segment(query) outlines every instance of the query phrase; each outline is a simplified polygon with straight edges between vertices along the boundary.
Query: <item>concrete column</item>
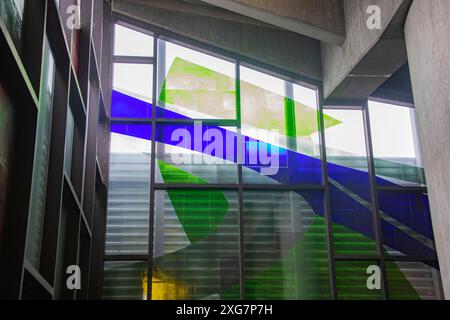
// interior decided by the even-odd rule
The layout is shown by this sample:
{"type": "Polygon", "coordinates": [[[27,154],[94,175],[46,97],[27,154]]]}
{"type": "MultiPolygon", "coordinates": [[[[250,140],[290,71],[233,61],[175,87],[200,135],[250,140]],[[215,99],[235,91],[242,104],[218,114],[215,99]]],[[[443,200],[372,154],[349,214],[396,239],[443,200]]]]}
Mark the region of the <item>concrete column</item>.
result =
{"type": "Polygon", "coordinates": [[[446,299],[450,299],[450,33],[450,0],[414,0],[405,25],[405,34],[413,91],[417,114],[430,200],[433,225],[444,290],[446,299]]]}

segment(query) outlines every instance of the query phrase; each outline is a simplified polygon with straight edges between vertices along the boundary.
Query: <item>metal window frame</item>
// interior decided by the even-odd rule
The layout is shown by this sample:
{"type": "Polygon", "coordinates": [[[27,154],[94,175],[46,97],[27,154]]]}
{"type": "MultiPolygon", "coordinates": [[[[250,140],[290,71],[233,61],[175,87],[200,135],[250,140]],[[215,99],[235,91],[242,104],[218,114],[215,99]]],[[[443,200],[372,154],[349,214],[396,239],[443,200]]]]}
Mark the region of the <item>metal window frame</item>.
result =
{"type": "MultiPolygon", "coordinates": [[[[322,191],[324,198],[324,206],[327,244],[328,248],[328,261],[330,296],[332,300],[338,299],[335,265],[336,261],[372,261],[379,263],[382,273],[382,286],[381,293],[383,299],[388,299],[388,285],[385,267],[385,261],[436,262],[438,258],[403,256],[386,256],[384,253],[378,204],[378,192],[387,191],[399,192],[410,191],[421,193],[427,193],[427,187],[386,187],[377,185],[370,127],[370,120],[368,108],[368,100],[378,101],[370,97],[363,101],[329,101],[324,99],[320,81],[312,79],[284,70],[269,65],[198,41],[167,30],[157,26],[131,18],[118,13],[113,13],[112,26],[113,39],[116,24],[153,36],[154,50],[153,57],[114,56],[114,46],[111,46],[112,53],[111,66],[115,63],[140,63],[153,64],[153,79],[152,118],[145,119],[137,118],[111,118],[111,124],[152,124],[152,132],[149,223],[149,247],[147,255],[106,255],[104,261],[148,261],[148,270],[147,299],[151,300],[152,288],[155,192],[159,190],[230,190],[237,191],[238,199],[238,222],[240,299],[245,301],[245,267],[243,195],[245,191],[297,191],[301,190],[316,191],[322,191]],[[243,183],[242,174],[242,164],[237,163],[238,175],[238,184],[211,184],[207,185],[185,184],[173,184],[157,183],[155,179],[156,163],[156,124],[183,124],[190,125],[200,121],[205,124],[214,126],[235,127],[239,133],[241,126],[240,70],[241,66],[255,70],[291,83],[315,90],[317,94],[319,134],[323,181],[321,185],[274,185],[247,184],[243,183]],[[358,110],[362,112],[372,202],[372,211],[374,226],[374,232],[377,251],[377,255],[336,255],[334,251],[334,242],[332,226],[331,209],[324,123],[323,114],[324,110],[358,110]],[[158,40],[167,41],[235,64],[236,70],[236,119],[173,119],[155,118],[156,113],[158,82],[158,40]]],[[[405,106],[399,103],[388,101],[396,105],[405,106]]]]}

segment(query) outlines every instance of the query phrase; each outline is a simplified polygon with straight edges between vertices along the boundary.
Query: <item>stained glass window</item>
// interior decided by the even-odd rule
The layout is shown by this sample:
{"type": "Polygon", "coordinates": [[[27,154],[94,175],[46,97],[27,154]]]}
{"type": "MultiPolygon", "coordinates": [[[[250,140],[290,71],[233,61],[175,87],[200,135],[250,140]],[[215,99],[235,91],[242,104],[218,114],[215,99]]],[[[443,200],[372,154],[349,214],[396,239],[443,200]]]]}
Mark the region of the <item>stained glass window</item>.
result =
{"type": "Polygon", "coordinates": [[[412,109],[370,102],[368,106],[322,108],[318,95],[318,88],[262,69],[249,62],[202,49],[155,34],[157,46],[153,48],[154,39],[146,33],[116,27],[116,38],[112,116],[111,176],[108,209],[104,297],[114,299],[124,298],[164,300],[169,299],[373,299],[414,297],[424,299],[441,297],[429,206],[412,109]],[[134,37],[146,42],[143,50],[124,50],[134,37]],[[395,261],[413,257],[418,260],[411,264],[395,261]],[[372,284],[385,281],[389,286],[372,288],[372,284]],[[149,252],[151,238],[154,252],[149,252]],[[409,191],[405,186],[418,188],[409,191]],[[331,287],[334,277],[336,289],[331,287]],[[377,278],[371,278],[373,269],[377,278]]]}

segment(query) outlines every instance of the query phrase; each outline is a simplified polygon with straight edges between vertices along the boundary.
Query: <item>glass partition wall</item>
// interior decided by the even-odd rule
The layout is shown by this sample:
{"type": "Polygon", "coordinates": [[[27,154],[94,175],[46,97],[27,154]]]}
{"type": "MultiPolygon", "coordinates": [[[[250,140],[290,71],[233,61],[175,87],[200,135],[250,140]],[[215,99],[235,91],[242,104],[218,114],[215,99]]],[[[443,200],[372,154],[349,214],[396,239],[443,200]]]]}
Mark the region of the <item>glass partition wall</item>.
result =
{"type": "Polygon", "coordinates": [[[318,87],[263,69],[232,56],[209,51],[118,21],[115,27],[111,132],[110,181],[106,237],[103,296],[107,299],[441,299],[441,293],[438,266],[432,233],[428,200],[414,118],[414,109],[368,101],[366,105],[355,107],[322,106],[318,87]],[[380,281],[369,279],[374,272],[380,281]]]}

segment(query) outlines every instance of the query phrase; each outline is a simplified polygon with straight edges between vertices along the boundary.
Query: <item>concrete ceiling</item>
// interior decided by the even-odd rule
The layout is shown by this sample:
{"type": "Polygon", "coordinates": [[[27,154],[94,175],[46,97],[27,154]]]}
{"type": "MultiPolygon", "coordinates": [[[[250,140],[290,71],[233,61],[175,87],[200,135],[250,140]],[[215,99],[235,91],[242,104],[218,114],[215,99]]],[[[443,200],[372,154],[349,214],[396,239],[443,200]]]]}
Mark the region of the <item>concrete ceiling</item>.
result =
{"type": "Polygon", "coordinates": [[[341,0],[277,0],[273,1],[261,0],[200,0],[203,2],[223,8],[241,15],[244,15],[276,26],[297,33],[325,42],[337,45],[342,45],[345,40],[345,19],[341,0]]]}
{"type": "Polygon", "coordinates": [[[406,63],[406,54],[403,31],[404,22],[412,0],[112,0],[112,7],[115,12],[161,27],[188,37],[238,54],[313,80],[322,81],[324,96],[328,102],[335,104],[344,101],[362,101],[374,92],[399,69],[406,63]],[[368,16],[367,9],[369,5],[378,5],[381,10],[381,30],[368,30],[366,23],[368,16]]]}

